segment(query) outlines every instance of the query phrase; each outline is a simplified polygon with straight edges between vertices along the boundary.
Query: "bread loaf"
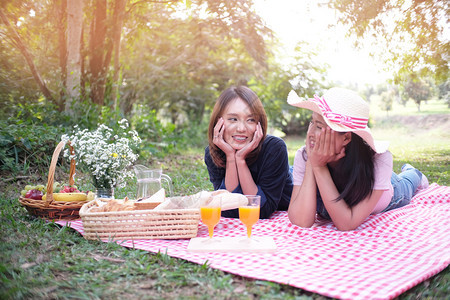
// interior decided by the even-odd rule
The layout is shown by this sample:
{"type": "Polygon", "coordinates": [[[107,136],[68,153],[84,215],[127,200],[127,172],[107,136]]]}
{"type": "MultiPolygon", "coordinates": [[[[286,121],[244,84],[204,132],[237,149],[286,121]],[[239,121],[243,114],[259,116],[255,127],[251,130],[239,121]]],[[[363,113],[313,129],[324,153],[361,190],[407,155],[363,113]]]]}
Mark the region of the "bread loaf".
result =
{"type": "Polygon", "coordinates": [[[235,209],[241,206],[247,205],[247,198],[243,195],[239,193],[231,193],[225,190],[219,190],[212,193],[213,195],[212,199],[210,203],[211,204],[218,203],[215,205],[219,205],[220,202],[221,204],[221,210],[223,211],[228,210],[235,209]]]}
{"type": "Polygon", "coordinates": [[[98,206],[94,206],[89,209],[89,212],[105,212],[124,211],[135,210],[135,205],[134,201],[130,200],[126,197],[123,200],[119,199],[113,199],[107,201],[107,202],[100,200],[102,199],[97,199],[95,200],[98,206]]]}
{"type": "Polygon", "coordinates": [[[148,198],[143,199],[139,199],[135,202],[135,206],[137,210],[153,209],[165,201],[166,197],[165,196],[165,190],[166,189],[162,188],[161,189],[150,197],[148,198]]]}

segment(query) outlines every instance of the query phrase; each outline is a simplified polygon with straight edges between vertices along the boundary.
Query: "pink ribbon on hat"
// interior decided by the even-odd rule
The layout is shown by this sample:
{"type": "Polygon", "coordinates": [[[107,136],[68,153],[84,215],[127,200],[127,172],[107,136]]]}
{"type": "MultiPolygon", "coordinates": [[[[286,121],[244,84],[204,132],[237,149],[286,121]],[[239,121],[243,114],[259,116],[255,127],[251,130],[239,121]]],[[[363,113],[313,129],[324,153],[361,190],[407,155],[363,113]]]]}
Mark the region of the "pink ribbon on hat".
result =
{"type": "Polygon", "coordinates": [[[324,117],[333,122],[339,124],[346,126],[352,129],[363,129],[367,126],[368,118],[361,118],[353,117],[337,113],[332,112],[330,108],[326,102],[324,97],[320,98],[320,97],[314,94],[314,98],[310,100],[316,103],[319,107],[324,117]]]}

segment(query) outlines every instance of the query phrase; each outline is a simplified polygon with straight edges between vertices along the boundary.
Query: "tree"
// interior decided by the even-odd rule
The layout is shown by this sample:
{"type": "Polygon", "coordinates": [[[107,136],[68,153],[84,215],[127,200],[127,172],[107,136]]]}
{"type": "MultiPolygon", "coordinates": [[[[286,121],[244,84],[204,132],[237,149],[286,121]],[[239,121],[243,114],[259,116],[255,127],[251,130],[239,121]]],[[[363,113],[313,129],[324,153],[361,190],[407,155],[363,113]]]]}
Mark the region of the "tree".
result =
{"type": "MultiPolygon", "coordinates": [[[[266,66],[266,55],[268,51],[265,39],[269,37],[271,32],[254,12],[250,0],[233,0],[222,2],[212,0],[176,1],[86,0],[84,7],[75,5],[83,2],[72,0],[37,1],[33,0],[12,0],[1,3],[2,12],[16,24],[17,36],[24,40],[23,47],[30,54],[29,65],[35,64],[35,81],[40,85],[42,94],[67,110],[87,98],[99,107],[105,105],[111,108],[119,106],[127,113],[131,112],[133,104],[138,101],[150,104],[152,108],[164,109],[174,116],[182,112],[196,119],[213,100],[217,91],[234,82],[246,82],[266,66]],[[118,102],[118,94],[122,100],[118,102]]],[[[11,60],[20,57],[7,52],[13,48],[0,43],[1,58],[7,66],[11,60]]],[[[15,35],[2,29],[10,27],[0,25],[0,33],[15,45],[15,35]]],[[[7,72],[0,72],[2,76],[9,76],[7,72]]],[[[5,93],[13,93],[4,89],[5,93]]]]}
{"type": "Polygon", "coordinates": [[[446,80],[449,74],[448,59],[450,51],[450,43],[444,32],[450,13],[450,2],[438,0],[414,0],[410,1],[396,0],[377,0],[373,1],[357,0],[329,0],[329,6],[336,9],[340,12],[339,21],[350,26],[350,34],[354,34],[359,40],[357,45],[364,41],[372,41],[378,48],[381,53],[372,53],[386,57],[386,62],[390,62],[390,68],[396,71],[395,77],[397,83],[410,74],[417,73],[423,76],[432,75],[438,83],[446,80]]]}
{"type": "Polygon", "coordinates": [[[130,111],[133,104],[143,104],[150,109],[156,109],[161,117],[165,117],[177,124],[192,122],[201,122],[205,111],[211,109],[218,95],[224,88],[232,84],[246,84],[252,77],[260,75],[266,66],[266,56],[267,50],[264,37],[270,37],[270,31],[262,25],[262,21],[251,13],[245,3],[240,1],[230,2],[230,6],[234,4],[232,11],[214,1],[200,1],[192,4],[190,10],[183,10],[186,14],[180,15],[180,7],[173,7],[161,4],[157,6],[158,12],[150,21],[145,17],[138,16],[143,11],[137,11],[134,18],[126,26],[133,29],[124,37],[124,41],[129,47],[141,50],[128,53],[129,67],[123,70],[124,85],[121,91],[122,106],[124,111],[130,111]]]}
{"type": "Polygon", "coordinates": [[[386,111],[386,115],[387,117],[390,110],[391,112],[394,96],[395,95],[391,92],[385,91],[381,93],[380,100],[380,106],[382,109],[382,110],[386,111]]]}
{"type": "Polygon", "coordinates": [[[410,76],[404,85],[403,93],[408,99],[412,99],[416,104],[419,112],[420,110],[420,106],[422,101],[427,100],[431,95],[431,88],[430,84],[426,81],[416,76],[410,76]]]}
{"type": "Polygon", "coordinates": [[[287,135],[300,135],[306,132],[310,119],[310,111],[299,109],[287,103],[287,98],[288,94],[291,90],[295,90],[300,97],[311,97],[315,94],[328,87],[326,77],[326,72],[327,66],[317,63],[316,53],[307,42],[303,42],[298,43],[295,49],[295,53],[292,61],[288,67],[282,65],[273,58],[269,60],[269,67],[258,80],[253,81],[248,84],[257,94],[263,103],[271,126],[282,131],[287,135]]]}
{"type": "Polygon", "coordinates": [[[7,17],[4,13],[2,8],[0,8],[0,18],[7,28],[7,32],[10,37],[13,44],[17,47],[24,57],[29,67],[33,77],[37,83],[41,91],[46,98],[50,100],[53,100],[51,93],[43,79],[35,64],[34,63],[32,55],[29,51],[25,43],[17,32],[13,25],[10,23],[7,17]]]}
{"type": "MultiPolygon", "coordinates": [[[[62,71],[63,80],[66,80],[65,85],[67,89],[68,98],[65,104],[65,110],[69,112],[71,111],[71,107],[72,99],[77,99],[80,94],[79,90],[81,85],[81,47],[83,16],[83,8],[84,4],[83,0],[68,0],[66,5],[67,11],[67,42],[62,41],[62,49],[66,50],[66,53],[62,52],[60,53],[62,62],[62,66],[63,72],[62,71]]],[[[61,6],[61,13],[64,14],[64,6],[61,6]]],[[[64,3],[66,1],[60,1],[64,3]]]]}
{"type": "Polygon", "coordinates": [[[450,79],[447,79],[447,80],[439,85],[438,84],[437,90],[438,88],[438,97],[444,101],[448,106],[449,109],[450,107],[450,79]]]}

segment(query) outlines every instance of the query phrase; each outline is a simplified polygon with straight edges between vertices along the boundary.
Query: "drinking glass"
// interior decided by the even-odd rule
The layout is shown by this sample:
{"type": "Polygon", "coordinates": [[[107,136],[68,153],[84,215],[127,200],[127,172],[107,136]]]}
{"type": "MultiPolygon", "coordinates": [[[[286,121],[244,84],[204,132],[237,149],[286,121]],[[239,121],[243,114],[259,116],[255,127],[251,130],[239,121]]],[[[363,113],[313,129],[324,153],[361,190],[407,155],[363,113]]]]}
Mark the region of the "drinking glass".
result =
{"type": "Polygon", "coordinates": [[[239,218],[242,223],[246,226],[247,230],[247,235],[249,239],[251,236],[252,226],[259,220],[260,214],[260,198],[262,198],[258,195],[245,195],[247,198],[247,205],[241,206],[239,208],[239,218]]]}
{"type": "Polygon", "coordinates": [[[200,207],[201,217],[202,222],[206,225],[207,225],[210,239],[213,237],[214,230],[215,226],[219,223],[221,215],[221,199],[218,197],[212,201],[204,206],[200,207]]]}

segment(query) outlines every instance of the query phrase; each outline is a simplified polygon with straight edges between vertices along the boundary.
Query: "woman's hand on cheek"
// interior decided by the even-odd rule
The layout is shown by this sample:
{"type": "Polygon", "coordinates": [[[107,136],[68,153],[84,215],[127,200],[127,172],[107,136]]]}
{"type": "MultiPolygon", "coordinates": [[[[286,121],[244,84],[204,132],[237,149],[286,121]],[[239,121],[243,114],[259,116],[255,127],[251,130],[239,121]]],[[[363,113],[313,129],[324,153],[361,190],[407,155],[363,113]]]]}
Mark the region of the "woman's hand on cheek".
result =
{"type": "Polygon", "coordinates": [[[224,139],[223,137],[225,129],[224,121],[221,117],[216,124],[214,128],[214,132],[213,143],[224,152],[227,157],[230,155],[234,155],[235,151],[224,139]]]}
{"type": "Polygon", "coordinates": [[[316,142],[313,148],[314,149],[310,149],[310,153],[308,159],[311,159],[311,165],[314,167],[326,166],[330,162],[336,161],[345,156],[345,149],[341,149],[341,150],[337,155],[335,152],[335,143],[336,145],[335,136],[336,133],[329,128],[325,128],[327,129],[322,129],[320,133],[316,135],[316,142]]]}
{"type": "Polygon", "coordinates": [[[310,137],[307,133],[307,136],[305,140],[305,148],[307,156],[309,157],[311,151],[310,146],[310,137]]]}
{"type": "Polygon", "coordinates": [[[238,151],[236,152],[236,156],[240,158],[245,159],[248,154],[252,151],[257,148],[263,136],[263,133],[262,128],[259,122],[257,123],[256,129],[253,135],[251,142],[238,151]]]}

